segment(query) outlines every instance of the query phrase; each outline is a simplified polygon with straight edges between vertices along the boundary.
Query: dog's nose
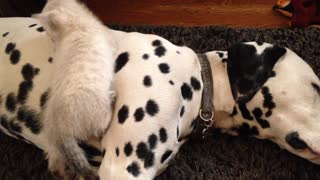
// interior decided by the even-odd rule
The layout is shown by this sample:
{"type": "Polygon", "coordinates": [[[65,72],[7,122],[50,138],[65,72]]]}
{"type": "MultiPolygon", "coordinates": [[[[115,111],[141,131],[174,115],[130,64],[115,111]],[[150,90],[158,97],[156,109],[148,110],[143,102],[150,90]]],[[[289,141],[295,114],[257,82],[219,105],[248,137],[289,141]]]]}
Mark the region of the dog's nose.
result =
{"type": "Polygon", "coordinates": [[[292,132],[288,134],[287,134],[285,138],[286,141],[292,148],[300,150],[308,148],[308,146],[305,142],[304,140],[303,140],[299,137],[299,133],[297,132],[292,132]]]}

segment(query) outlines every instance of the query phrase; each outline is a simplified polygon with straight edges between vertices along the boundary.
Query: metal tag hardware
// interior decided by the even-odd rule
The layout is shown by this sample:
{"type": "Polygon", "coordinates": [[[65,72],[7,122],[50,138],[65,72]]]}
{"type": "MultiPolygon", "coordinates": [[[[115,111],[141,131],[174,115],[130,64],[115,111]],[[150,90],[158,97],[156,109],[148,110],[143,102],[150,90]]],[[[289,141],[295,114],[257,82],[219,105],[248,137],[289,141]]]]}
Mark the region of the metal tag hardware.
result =
{"type": "Polygon", "coordinates": [[[212,100],[213,100],[213,82],[212,73],[209,61],[206,54],[198,54],[198,56],[201,68],[201,73],[203,84],[203,90],[201,108],[199,112],[199,116],[202,121],[198,123],[204,127],[201,132],[202,138],[204,139],[205,138],[205,134],[209,128],[213,126],[214,122],[214,112],[213,110],[214,108],[212,100]]]}
{"type": "Polygon", "coordinates": [[[202,119],[204,127],[201,133],[202,133],[202,137],[203,139],[205,138],[205,134],[208,129],[213,126],[214,122],[215,122],[214,117],[214,112],[212,111],[207,112],[203,112],[202,109],[200,109],[199,114],[200,119],[202,119]]]}

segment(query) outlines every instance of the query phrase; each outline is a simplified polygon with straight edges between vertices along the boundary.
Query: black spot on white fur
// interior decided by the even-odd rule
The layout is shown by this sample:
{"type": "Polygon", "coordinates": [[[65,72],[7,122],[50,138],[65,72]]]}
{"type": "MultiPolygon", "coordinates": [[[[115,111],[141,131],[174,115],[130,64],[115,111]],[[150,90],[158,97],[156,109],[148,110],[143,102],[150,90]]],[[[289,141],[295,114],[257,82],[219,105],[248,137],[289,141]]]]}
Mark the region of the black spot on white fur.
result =
{"type": "Polygon", "coordinates": [[[40,73],[40,69],[39,68],[35,68],[34,70],[34,74],[37,75],[40,73]]]}
{"type": "Polygon", "coordinates": [[[49,63],[52,63],[53,62],[53,58],[51,57],[49,57],[48,60],[49,63]]]}
{"type": "Polygon", "coordinates": [[[38,24],[32,24],[28,26],[30,28],[36,26],[38,24]]]}
{"type": "Polygon", "coordinates": [[[151,134],[148,139],[148,141],[150,149],[154,149],[156,147],[158,139],[156,135],[155,134],[151,134]]]}
{"type": "Polygon", "coordinates": [[[3,32],[2,37],[5,37],[10,33],[8,32],[5,33],[4,34],[3,32]]]}
{"type": "Polygon", "coordinates": [[[33,86],[33,82],[31,81],[24,81],[20,83],[18,92],[17,99],[19,103],[23,104],[25,103],[28,96],[28,93],[32,90],[33,86]]]}
{"type": "Polygon", "coordinates": [[[27,81],[31,81],[34,77],[36,75],[35,72],[35,68],[30,64],[28,63],[24,65],[21,71],[22,74],[24,79],[27,81]]]}
{"type": "Polygon", "coordinates": [[[179,124],[177,127],[176,134],[177,132],[177,138],[179,142],[179,124]]]}
{"type": "Polygon", "coordinates": [[[161,41],[159,40],[155,40],[152,42],[152,46],[157,46],[155,47],[162,45],[161,41]]]}
{"type": "Polygon", "coordinates": [[[148,146],[145,144],[147,143],[141,142],[137,145],[136,153],[138,158],[144,160],[144,159],[146,155],[148,150],[148,146]]]}
{"type": "Polygon", "coordinates": [[[201,89],[201,85],[199,80],[197,78],[193,77],[191,77],[190,83],[191,81],[191,86],[192,86],[195,91],[196,89],[196,91],[201,89]]]}
{"type": "Polygon", "coordinates": [[[126,64],[129,60],[129,56],[128,52],[124,52],[122,53],[117,57],[116,62],[115,69],[115,73],[119,72],[126,64]]]}
{"type": "Polygon", "coordinates": [[[134,114],[135,120],[137,122],[139,122],[143,120],[144,116],[144,112],[143,108],[139,107],[141,108],[137,108],[134,114]]]}
{"type": "Polygon", "coordinates": [[[146,143],[142,142],[140,142],[137,146],[136,153],[138,158],[142,160],[143,162],[144,160],[144,167],[147,168],[148,168],[154,165],[154,154],[148,147],[146,143]]]}
{"type": "Polygon", "coordinates": [[[2,115],[0,121],[1,126],[6,129],[9,133],[19,139],[21,138],[17,137],[18,136],[20,135],[17,133],[21,133],[22,129],[19,124],[15,123],[15,119],[14,118],[9,120],[7,115],[2,115]]]}
{"type": "Polygon", "coordinates": [[[185,107],[183,105],[180,111],[180,117],[182,117],[183,116],[185,111],[185,107]]]}
{"type": "Polygon", "coordinates": [[[38,27],[36,30],[39,32],[44,32],[46,30],[42,27],[38,27]]]}
{"type": "Polygon", "coordinates": [[[164,163],[172,153],[172,151],[171,150],[167,150],[162,156],[161,159],[161,163],[164,163]]]}
{"type": "Polygon", "coordinates": [[[143,80],[143,83],[145,87],[149,87],[152,86],[152,80],[150,76],[146,75],[143,80]]]}
{"type": "Polygon", "coordinates": [[[22,141],[24,141],[28,143],[32,144],[31,142],[27,140],[22,136],[18,133],[21,133],[22,129],[19,124],[15,123],[15,119],[11,119],[9,124],[8,116],[6,115],[2,115],[0,119],[0,123],[2,127],[6,129],[11,135],[22,141]]]}
{"type": "Polygon", "coordinates": [[[268,117],[272,115],[272,109],[276,107],[276,105],[274,101],[273,100],[272,94],[270,93],[269,88],[265,86],[265,87],[262,88],[261,93],[262,93],[264,98],[263,105],[266,108],[268,108],[268,110],[265,115],[267,116],[265,117],[268,117]]]}
{"type": "Polygon", "coordinates": [[[266,117],[270,117],[272,115],[272,111],[270,110],[268,110],[265,115],[266,117]]]}
{"type": "Polygon", "coordinates": [[[116,152],[116,156],[119,157],[120,151],[119,153],[119,149],[120,148],[116,147],[115,152],[116,152]]]}
{"type": "Polygon", "coordinates": [[[149,59],[149,55],[147,54],[143,54],[142,58],[145,60],[149,59]]]}
{"type": "Polygon", "coordinates": [[[132,162],[131,164],[127,166],[127,171],[135,177],[138,177],[140,173],[140,168],[137,162],[133,161],[135,162],[132,162]]]}
{"type": "Polygon", "coordinates": [[[9,124],[9,126],[12,132],[13,131],[17,133],[21,133],[22,131],[22,129],[20,125],[14,122],[14,120],[11,120],[9,124]]]}
{"type": "Polygon", "coordinates": [[[166,74],[170,72],[170,68],[168,64],[166,63],[161,63],[160,65],[159,63],[159,67],[158,65],[160,72],[161,72],[165,74],[166,74]]]}
{"type": "Polygon", "coordinates": [[[20,51],[18,50],[14,50],[11,52],[10,59],[11,63],[13,64],[17,64],[19,62],[21,55],[20,51]]]}
{"type": "Polygon", "coordinates": [[[261,109],[259,108],[255,108],[252,112],[256,120],[260,125],[262,128],[270,128],[270,125],[268,121],[263,119],[262,118],[263,113],[261,109]]]}
{"type": "Polygon", "coordinates": [[[259,134],[258,128],[256,126],[250,127],[251,126],[247,123],[243,123],[241,126],[234,128],[232,128],[232,130],[238,132],[239,135],[242,136],[258,136],[259,134]]]}
{"type": "Polygon", "coordinates": [[[128,157],[132,154],[133,150],[133,147],[131,143],[129,142],[125,144],[124,148],[124,152],[127,157],[128,157]]]}
{"type": "Polygon", "coordinates": [[[129,110],[128,106],[124,105],[122,107],[118,112],[118,122],[121,124],[123,124],[126,120],[127,119],[129,114],[129,110]]]}
{"type": "Polygon", "coordinates": [[[275,108],[276,105],[275,104],[273,101],[273,98],[270,92],[268,87],[264,86],[266,87],[263,87],[261,91],[264,97],[263,107],[264,106],[266,108],[271,109],[275,108]]]}
{"type": "Polygon", "coordinates": [[[159,131],[159,134],[160,140],[163,144],[164,143],[167,141],[168,137],[167,132],[165,128],[161,128],[159,131]]]}
{"type": "Polygon", "coordinates": [[[22,137],[18,134],[21,133],[22,129],[18,124],[14,122],[16,120],[14,119],[9,120],[7,115],[2,115],[0,119],[0,123],[2,127],[6,129],[10,134],[19,139],[24,140],[24,138],[20,138],[22,137]]]}
{"type": "Polygon", "coordinates": [[[169,80],[169,83],[172,85],[174,85],[174,82],[171,80],[169,80]]]}
{"type": "Polygon", "coordinates": [[[7,95],[6,102],[6,107],[9,112],[14,112],[16,109],[17,103],[16,98],[14,93],[10,93],[7,95]]]}
{"type": "Polygon", "coordinates": [[[183,83],[182,87],[181,85],[181,92],[183,99],[191,101],[190,100],[192,99],[193,93],[190,86],[186,83],[183,83]]]}
{"type": "Polygon", "coordinates": [[[239,103],[239,108],[241,112],[243,118],[249,120],[253,120],[252,114],[251,116],[249,109],[248,111],[246,104],[247,103],[241,103],[240,105],[239,103]]]}
{"type": "Polygon", "coordinates": [[[40,122],[39,113],[38,113],[30,108],[23,106],[24,107],[20,107],[17,113],[17,119],[22,122],[24,122],[25,126],[29,128],[34,134],[39,134],[42,127],[41,123],[40,122]]]}
{"type": "Polygon", "coordinates": [[[49,90],[48,90],[42,94],[40,98],[40,107],[43,108],[44,108],[48,99],[49,95],[49,90]]]}
{"type": "Polygon", "coordinates": [[[158,46],[155,50],[155,55],[159,57],[161,57],[165,55],[166,51],[165,47],[163,46],[158,46]]]}
{"type": "Polygon", "coordinates": [[[148,100],[146,104],[146,112],[151,116],[155,116],[159,111],[159,107],[157,103],[153,100],[148,100]]]}
{"type": "Polygon", "coordinates": [[[5,49],[5,53],[8,54],[12,52],[15,48],[16,45],[15,44],[11,42],[12,43],[8,43],[5,49]]]}

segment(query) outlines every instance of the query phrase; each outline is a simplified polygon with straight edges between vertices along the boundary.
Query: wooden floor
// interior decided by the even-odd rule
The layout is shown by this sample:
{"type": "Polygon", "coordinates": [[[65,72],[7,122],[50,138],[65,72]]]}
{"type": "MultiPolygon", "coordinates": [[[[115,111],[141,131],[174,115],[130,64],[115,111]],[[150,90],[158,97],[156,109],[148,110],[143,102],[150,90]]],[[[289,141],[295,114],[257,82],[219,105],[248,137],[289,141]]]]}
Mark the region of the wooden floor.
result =
{"type": "Polygon", "coordinates": [[[211,25],[223,25],[233,27],[256,27],[263,28],[284,27],[288,26],[289,19],[280,15],[272,10],[273,5],[275,4],[276,0],[82,0],[106,23],[135,24],[162,25],[202,26],[211,25]]]}

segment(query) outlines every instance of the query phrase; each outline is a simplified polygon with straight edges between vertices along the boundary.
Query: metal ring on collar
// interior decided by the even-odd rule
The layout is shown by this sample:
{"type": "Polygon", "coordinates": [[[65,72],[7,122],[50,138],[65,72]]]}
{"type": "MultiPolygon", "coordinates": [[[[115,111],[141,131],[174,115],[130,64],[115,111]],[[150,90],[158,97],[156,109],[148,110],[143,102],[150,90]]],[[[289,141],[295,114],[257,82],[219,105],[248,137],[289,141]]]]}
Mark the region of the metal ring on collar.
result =
{"type": "Polygon", "coordinates": [[[215,112],[211,111],[210,110],[211,116],[210,118],[205,117],[203,113],[202,109],[200,109],[199,115],[201,119],[206,123],[204,123],[207,127],[211,127],[214,122],[213,116],[214,118],[214,113],[215,112]]]}

